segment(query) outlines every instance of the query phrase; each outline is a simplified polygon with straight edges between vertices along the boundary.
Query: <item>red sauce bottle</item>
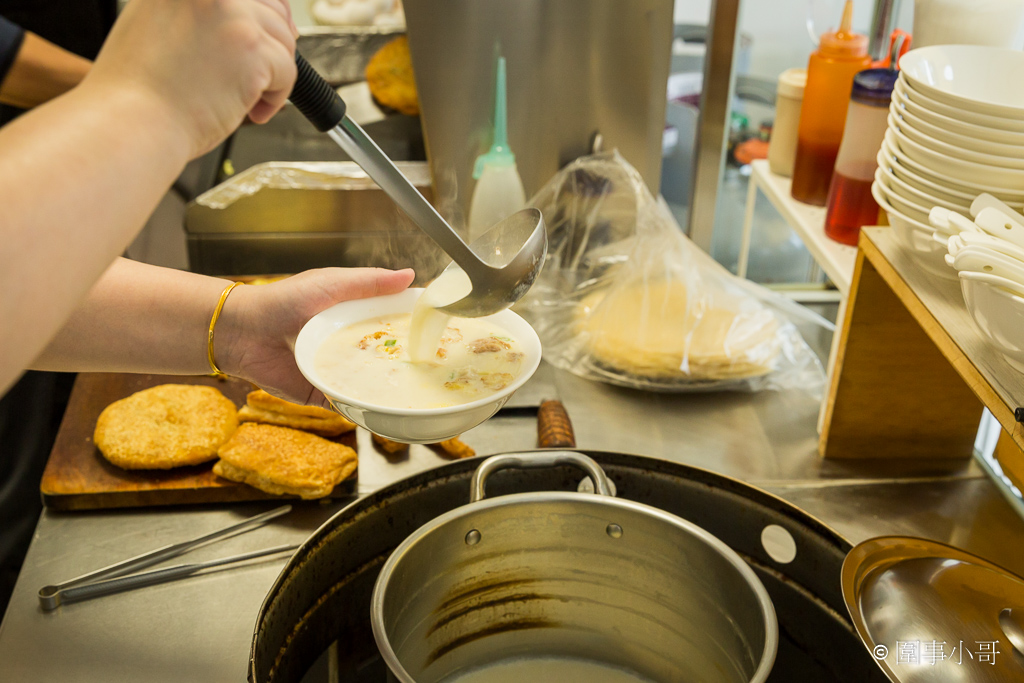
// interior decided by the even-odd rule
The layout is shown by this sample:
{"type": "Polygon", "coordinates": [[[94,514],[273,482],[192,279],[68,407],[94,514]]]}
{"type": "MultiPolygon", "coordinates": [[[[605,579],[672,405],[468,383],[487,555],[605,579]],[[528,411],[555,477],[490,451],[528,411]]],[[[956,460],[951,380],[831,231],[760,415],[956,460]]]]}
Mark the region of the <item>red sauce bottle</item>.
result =
{"type": "Polygon", "coordinates": [[[851,32],[853,0],[847,0],[840,27],[836,32],[823,34],[817,51],[809,57],[807,80],[802,106],[791,192],[794,199],[817,206],[826,206],[835,161],[843,135],[853,78],[859,72],[870,67],[871,59],[867,52],[868,41],[867,36],[851,32]]]}
{"type": "Polygon", "coordinates": [[[861,226],[877,224],[879,208],[871,193],[871,186],[877,166],[876,158],[886,130],[892,91],[898,76],[898,71],[887,69],[868,69],[857,74],[854,79],[845,128],[831,183],[825,225],[825,234],[836,241],[850,245],[857,245],[861,226]]]}

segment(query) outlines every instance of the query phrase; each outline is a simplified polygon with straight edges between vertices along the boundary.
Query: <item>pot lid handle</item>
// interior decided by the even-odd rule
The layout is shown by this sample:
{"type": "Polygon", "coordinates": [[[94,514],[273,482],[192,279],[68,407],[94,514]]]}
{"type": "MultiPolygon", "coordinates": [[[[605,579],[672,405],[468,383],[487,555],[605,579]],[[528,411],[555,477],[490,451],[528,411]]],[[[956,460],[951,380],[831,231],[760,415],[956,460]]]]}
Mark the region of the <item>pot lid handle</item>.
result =
{"type": "Polygon", "coordinates": [[[573,465],[587,472],[595,484],[595,494],[612,497],[609,481],[603,469],[590,457],[574,451],[539,451],[537,452],[495,455],[483,461],[472,477],[470,503],[476,502],[485,498],[485,487],[488,476],[498,470],[511,468],[528,469],[551,467],[563,465],[573,465]]]}

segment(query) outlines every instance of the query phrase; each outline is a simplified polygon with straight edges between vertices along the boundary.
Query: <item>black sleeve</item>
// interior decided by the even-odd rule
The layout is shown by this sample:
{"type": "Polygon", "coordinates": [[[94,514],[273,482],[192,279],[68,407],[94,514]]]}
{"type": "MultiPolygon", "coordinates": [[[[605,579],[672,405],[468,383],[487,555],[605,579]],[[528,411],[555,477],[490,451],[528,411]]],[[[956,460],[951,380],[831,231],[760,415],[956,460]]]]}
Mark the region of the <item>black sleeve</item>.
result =
{"type": "Polygon", "coordinates": [[[17,25],[0,16],[0,84],[4,80],[9,70],[13,64],[24,38],[24,30],[17,25]]]}

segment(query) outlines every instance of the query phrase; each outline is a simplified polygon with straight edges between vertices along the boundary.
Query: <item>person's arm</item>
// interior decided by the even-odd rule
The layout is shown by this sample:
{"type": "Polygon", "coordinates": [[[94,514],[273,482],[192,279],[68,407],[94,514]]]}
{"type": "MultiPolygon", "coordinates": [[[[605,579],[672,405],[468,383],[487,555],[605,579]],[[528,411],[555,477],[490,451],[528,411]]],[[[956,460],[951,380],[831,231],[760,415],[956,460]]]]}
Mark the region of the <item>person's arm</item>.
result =
{"type": "Polygon", "coordinates": [[[91,62],[52,43],[31,32],[26,32],[5,76],[0,76],[0,103],[26,109],[30,109],[63,94],[80,83],[90,68],[91,62]]]}
{"type": "MultiPolygon", "coordinates": [[[[209,321],[222,292],[231,281],[118,259],[103,275],[42,354],[32,364],[33,369],[199,375],[211,373],[207,355],[209,321]]],[[[287,400],[322,404],[323,397],[300,375],[293,356],[294,341],[303,324],[313,315],[340,301],[403,291],[413,279],[412,271],[331,268],[310,271],[273,284],[236,287],[228,296],[215,329],[215,359],[219,369],[229,375],[244,378],[287,400]]]]}
{"type": "Polygon", "coordinates": [[[6,390],[20,374],[39,355],[111,263],[124,250],[188,160],[211,149],[239,125],[247,112],[255,122],[266,122],[285,102],[295,78],[294,29],[285,0],[149,0],[127,4],[83,84],[64,95],[31,111],[0,130],[0,393],[6,390]]]}

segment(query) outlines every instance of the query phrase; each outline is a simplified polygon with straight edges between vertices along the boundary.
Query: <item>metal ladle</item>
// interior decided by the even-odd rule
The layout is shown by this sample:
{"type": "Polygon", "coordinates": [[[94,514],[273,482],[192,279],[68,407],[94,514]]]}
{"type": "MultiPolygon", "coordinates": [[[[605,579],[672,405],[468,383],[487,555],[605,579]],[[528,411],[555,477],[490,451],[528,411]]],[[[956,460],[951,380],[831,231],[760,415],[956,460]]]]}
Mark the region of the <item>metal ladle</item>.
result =
{"type": "Polygon", "coordinates": [[[358,124],[346,116],[346,105],[336,92],[308,63],[300,54],[296,53],[298,76],[289,99],[319,131],[327,133],[439,247],[452,257],[454,264],[465,272],[472,286],[470,294],[440,309],[450,314],[466,317],[480,317],[504,310],[521,298],[533,283],[543,262],[547,246],[546,229],[540,212],[535,209],[525,209],[509,216],[468,245],[426,200],[358,124]]]}

